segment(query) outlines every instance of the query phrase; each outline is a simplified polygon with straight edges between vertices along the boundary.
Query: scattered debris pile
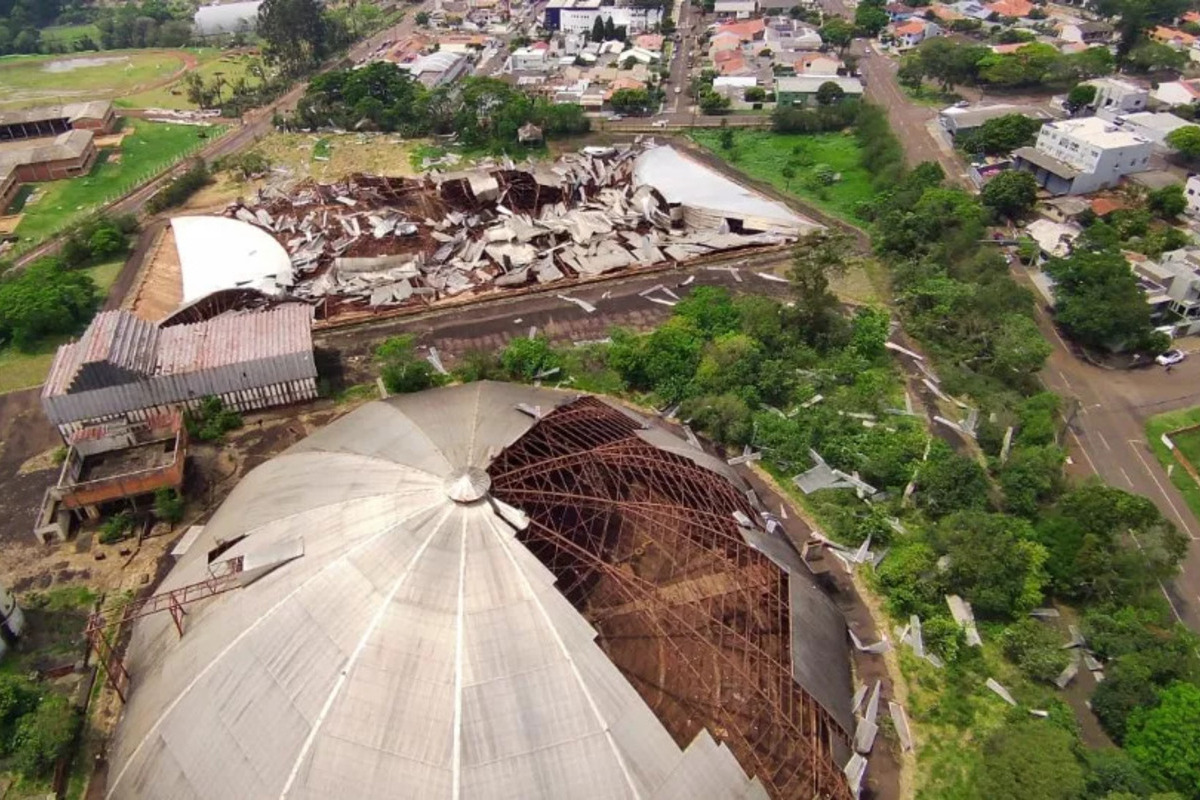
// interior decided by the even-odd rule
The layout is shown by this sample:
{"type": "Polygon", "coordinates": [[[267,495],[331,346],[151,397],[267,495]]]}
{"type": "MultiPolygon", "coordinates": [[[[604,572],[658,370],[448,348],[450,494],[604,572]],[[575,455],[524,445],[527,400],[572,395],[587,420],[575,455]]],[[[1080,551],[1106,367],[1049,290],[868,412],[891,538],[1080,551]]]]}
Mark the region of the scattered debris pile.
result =
{"type": "Polygon", "coordinates": [[[492,162],[466,171],[432,172],[418,178],[390,178],[358,174],[334,184],[306,182],[287,195],[268,188],[252,204],[234,203],[224,213],[270,232],[286,249],[296,272],[292,296],[322,304],[322,315],[430,302],[467,293],[519,287],[691,259],[714,252],[785,243],[797,238],[790,230],[753,230],[734,218],[708,230],[688,227],[682,207],[670,204],[655,187],[634,181],[634,160],[651,145],[640,143],[568,154],[551,165],[492,162]]]}

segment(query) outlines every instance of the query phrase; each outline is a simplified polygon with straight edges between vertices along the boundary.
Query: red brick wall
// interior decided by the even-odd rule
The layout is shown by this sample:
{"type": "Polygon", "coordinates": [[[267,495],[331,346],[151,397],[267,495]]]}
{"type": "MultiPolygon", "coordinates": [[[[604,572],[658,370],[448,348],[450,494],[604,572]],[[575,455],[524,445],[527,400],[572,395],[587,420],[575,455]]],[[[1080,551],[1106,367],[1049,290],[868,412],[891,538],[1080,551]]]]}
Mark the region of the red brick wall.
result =
{"type": "Polygon", "coordinates": [[[90,143],[79,159],[69,160],[62,160],[23,165],[17,168],[16,175],[18,182],[39,182],[65,179],[87,174],[95,160],[97,153],[95,145],[90,143]]]}

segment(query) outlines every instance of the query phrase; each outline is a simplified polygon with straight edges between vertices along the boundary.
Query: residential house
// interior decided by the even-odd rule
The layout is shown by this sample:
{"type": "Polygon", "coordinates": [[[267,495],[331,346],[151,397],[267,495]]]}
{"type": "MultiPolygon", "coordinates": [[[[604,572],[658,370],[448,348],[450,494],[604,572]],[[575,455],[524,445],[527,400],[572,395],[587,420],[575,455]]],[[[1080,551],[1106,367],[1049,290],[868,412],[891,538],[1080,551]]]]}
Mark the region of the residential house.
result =
{"type": "Polygon", "coordinates": [[[1110,77],[1089,80],[1085,83],[1096,88],[1096,95],[1091,107],[1101,114],[1121,114],[1145,111],[1150,95],[1146,88],[1126,80],[1110,77]]]}
{"type": "Polygon", "coordinates": [[[963,0],[953,4],[952,7],[960,16],[960,18],[975,19],[981,21],[985,21],[990,17],[993,12],[989,7],[975,0],[963,0]]]}
{"type": "Polygon", "coordinates": [[[828,54],[816,53],[805,53],[793,62],[795,75],[837,75],[844,66],[840,60],[828,54]]]}
{"type": "Polygon", "coordinates": [[[748,65],[741,51],[723,51],[714,62],[716,71],[719,76],[742,76],[753,75],[756,71],[748,65]]]}
{"type": "Polygon", "coordinates": [[[743,42],[737,34],[731,31],[722,31],[711,37],[709,43],[710,57],[715,57],[715,53],[725,51],[740,50],[743,42]]]}
{"type": "Polygon", "coordinates": [[[650,51],[661,53],[663,49],[664,37],[660,34],[642,34],[633,39],[634,46],[650,51]]]}
{"type": "Polygon", "coordinates": [[[929,7],[928,11],[934,15],[940,22],[947,23],[966,18],[960,12],[953,7],[945,4],[935,3],[929,7]]]}
{"type": "Polygon", "coordinates": [[[815,98],[820,86],[828,82],[832,82],[839,86],[847,96],[860,97],[864,91],[862,83],[856,78],[850,77],[814,75],[801,75],[797,76],[780,76],[775,78],[776,103],[781,106],[803,106],[816,104],[815,98]]]}
{"type": "Polygon", "coordinates": [[[1087,194],[1102,188],[1115,186],[1122,177],[1148,169],[1153,145],[1149,140],[1124,130],[1099,116],[1046,123],[1040,130],[1035,147],[1022,147],[1014,153],[1014,167],[1032,173],[1039,184],[1052,194],[1087,194]]]}
{"type": "Polygon", "coordinates": [[[1083,231],[1081,226],[1073,222],[1057,222],[1044,218],[1040,218],[1026,225],[1025,231],[1038,245],[1042,259],[1057,258],[1068,256],[1074,242],[1083,231]]]}
{"type": "Polygon", "coordinates": [[[725,34],[735,34],[739,42],[744,43],[763,40],[766,27],[765,19],[757,18],[738,22],[726,23],[718,25],[713,36],[713,40],[725,34]]]}
{"type": "Polygon", "coordinates": [[[1197,37],[1191,35],[1185,32],[1163,26],[1157,26],[1149,35],[1153,40],[1179,50],[1190,48],[1196,43],[1197,37]]]}
{"type": "Polygon", "coordinates": [[[1151,97],[1160,103],[1171,106],[1191,105],[1200,100],[1200,80],[1193,79],[1168,82],[1162,83],[1151,92],[1151,97]]]}
{"type": "Polygon", "coordinates": [[[885,5],[885,10],[888,14],[890,23],[894,23],[901,22],[916,17],[923,17],[928,8],[915,8],[904,3],[897,2],[893,2],[885,5]]]}
{"type": "Polygon", "coordinates": [[[785,24],[769,25],[764,32],[764,44],[774,52],[812,51],[819,50],[823,44],[820,34],[814,29],[804,26],[785,24]]]}
{"type": "Polygon", "coordinates": [[[1112,40],[1114,29],[1110,24],[1103,22],[1089,22],[1067,22],[1058,26],[1058,35],[1061,41],[1090,45],[1100,45],[1107,44],[1112,40]]]}
{"type": "Polygon", "coordinates": [[[1174,335],[1187,335],[1200,332],[1200,248],[1191,246],[1162,254],[1156,262],[1138,254],[1131,261],[1131,268],[1141,277],[1157,285],[1147,291],[1147,300],[1151,305],[1172,313],[1185,322],[1174,330],[1174,335]]]}
{"type": "Polygon", "coordinates": [[[758,82],[756,77],[752,75],[746,76],[719,76],[713,80],[712,88],[714,92],[728,98],[732,101],[742,100],[747,89],[756,87],[758,82]]]}
{"type": "Polygon", "coordinates": [[[719,18],[730,17],[738,19],[747,19],[753,16],[757,13],[757,4],[756,0],[716,0],[714,4],[714,12],[719,18]]]}
{"type": "Polygon", "coordinates": [[[935,23],[921,19],[914,18],[893,27],[893,35],[899,48],[905,49],[915,47],[926,39],[939,34],[942,29],[935,23]]]}
{"type": "Polygon", "coordinates": [[[1035,6],[1028,0],[999,0],[987,6],[990,12],[998,14],[1002,17],[1017,18],[1017,19],[1027,17],[1035,6]]]}
{"type": "Polygon", "coordinates": [[[939,123],[952,138],[975,130],[989,120],[1014,114],[1018,114],[1032,119],[1045,121],[1051,119],[1050,115],[1040,107],[1012,104],[994,104],[996,105],[979,106],[962,108],[955,106],[948,107],[939,112],[939,123]]]}

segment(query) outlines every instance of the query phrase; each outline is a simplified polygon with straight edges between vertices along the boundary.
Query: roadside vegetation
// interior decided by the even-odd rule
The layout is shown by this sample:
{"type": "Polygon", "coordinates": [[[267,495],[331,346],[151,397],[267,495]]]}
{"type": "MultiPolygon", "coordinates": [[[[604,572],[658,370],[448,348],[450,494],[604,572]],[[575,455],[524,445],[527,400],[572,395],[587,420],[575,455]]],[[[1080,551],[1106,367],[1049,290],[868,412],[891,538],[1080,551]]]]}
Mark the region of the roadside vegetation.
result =
{"type": "Polygon", "coordinates": [[[543,98],[534,98],[496,79],[469,77],[452,86],[429,90],[395,65],[387,62],[374,62],[364,68],[328,72],[313,78],[291,117],[280,121],[289,129],[317,130],[330,126],[347,130],[372,130],[397,133],[407,138],[455,134],[458,142],[470,148],[501,149],[517,146],[519,130],[529,122],[540,128],[544,137],[551,138],[587,132],[591,126],[580,105],[554,104],[543,98]]]}

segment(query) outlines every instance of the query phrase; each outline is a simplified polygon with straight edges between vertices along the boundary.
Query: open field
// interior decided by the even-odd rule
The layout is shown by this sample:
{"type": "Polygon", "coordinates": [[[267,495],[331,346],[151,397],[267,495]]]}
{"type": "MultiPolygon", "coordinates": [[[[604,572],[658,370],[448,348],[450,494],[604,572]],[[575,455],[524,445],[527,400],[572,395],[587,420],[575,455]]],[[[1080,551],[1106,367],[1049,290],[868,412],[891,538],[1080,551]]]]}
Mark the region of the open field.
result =
{"type": "Polygon", "coordinates": [[[41,56],[13,56],[0,58],[0,108],[17,108],[51,103],[120,97],[157,86],[199,62],[197,56],[189,52],[174,50],[131,50],[69,55],[41,56]]]}
{"type": "Polygon", "coordinates": [[[395,176],[414,175],[410,154],[422,145],[422,140],[405,140],[396,135],[380,134],[326,134],[321,136],[296,133],[275,133],[261,139],[251,150],[265,155],[270,161],[273,168],[288,171],[295,179],[312,178],[322,181],[329,181],[356,172],[395,176]]]}
{"type": "MultiPolygon", "coordinates": [[[[1146,434],[1149,445],[1168,473],[1173,484],[1182,494],[1193,514],[1200,516],[1200,487],[1178,463],[1161,439],[1163,434],[1186,426],[1200,424],[1200,406],[1151,417],[1146,424],[1146,434]]],[[[1172,440],[1186,458],[1200,470],[1200,430],[1171,436],[1172,440]]]]}
{"type": "Polygon", "coordinates": [[[88,176],[62,181],[39,184],[37,193],[26,202],[22,212],[24,216],[16,231],[25,243],[42,239],[71,224],[75,219],[169,166],[188,153],[203,145],[207,138],[219,136],[224,130],[219,127],[203,127],[157,123],[127,119],[125,124],[134,130],[123,139],[118,153],[106,151],[88,176]]]}
{"type": "Polygon", "coordinates": [[[859,203],[871,199],[873,195],[869,173],[859,164],[859,153],[856,141],[852,136],[840,133],[815,134],[779,134],[763,131],[733,130],[733,147],[727,151],[720,146],[721,131],[715,129],[695,131],[691,135],[694,140],[751,177],[768,182],[781,191],[802,199],[829,213],[852,222],[856,221],[854,211],[859,203]],[[832,185],[823,185],[817,176],[827,167],[840,176],[832,185]],[[796,173],[790,181],[780,173],[789,164],[796,173]]]}
{"type": "MultiPolygon", "coordinates": [[[[211,83],[219,75],[231,85],[244,78],[251,87],[259,81],[248,73],[248,67],[258,57],[250,53],[224,52],[213,48],[193,51],[200,62],[193,71],[200,75],[206,83],[211,83]]],[[[120,98],[115,105],[125,108],[160,108],[178,110],[196,110],[199,106],[189,101],[182,77],[172,83],[120,98]]],[[[223,94],[227,98],[229,94],[228,90],[223,94]]]]}
{"type": "MultiPolygon", "coordinates": [[[[56,337],[41,342],[33,352],[22,352],[10,347],[0,347],[0,394],[41,384],[45,378],[58,346],[70,337],[56,337]]],[[[83,269],[96,283],[98,295],[103,298],[108,292],[124,264],[124,258],[83,269]]]]}

